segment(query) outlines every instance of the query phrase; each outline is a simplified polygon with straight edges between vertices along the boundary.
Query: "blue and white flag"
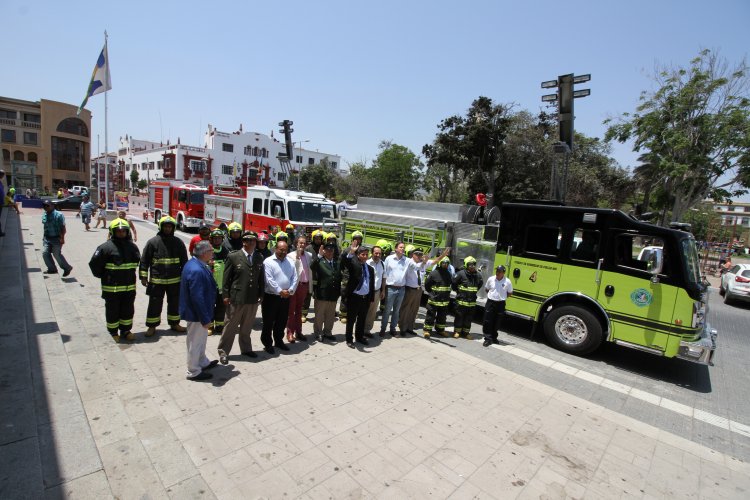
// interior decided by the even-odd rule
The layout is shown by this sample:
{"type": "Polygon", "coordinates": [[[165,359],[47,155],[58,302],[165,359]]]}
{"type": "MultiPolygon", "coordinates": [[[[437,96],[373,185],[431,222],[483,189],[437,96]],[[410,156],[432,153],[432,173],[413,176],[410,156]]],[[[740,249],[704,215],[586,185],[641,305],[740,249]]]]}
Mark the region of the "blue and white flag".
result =
{"type": "Polygon", "coordinates": [[[76,114],[79,115],[87,103],[88,99],[94,95],[108,91],[112,89],[108,61],[107,44],[105,43],[93,71],[90,83],[85,97],[76,114]]]}

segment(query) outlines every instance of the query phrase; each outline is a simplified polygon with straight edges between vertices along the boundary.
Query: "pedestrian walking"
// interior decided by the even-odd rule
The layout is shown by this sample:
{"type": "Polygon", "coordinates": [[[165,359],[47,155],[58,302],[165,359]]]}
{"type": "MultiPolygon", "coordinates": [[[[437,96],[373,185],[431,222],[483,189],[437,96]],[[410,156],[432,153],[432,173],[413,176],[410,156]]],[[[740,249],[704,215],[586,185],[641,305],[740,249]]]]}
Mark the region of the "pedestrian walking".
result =
{"type": "Polygon", "coordinates": [[[89,195],[84,195],[82,203],[81,201],[79,212],[81,219],[86,231],[90,231],[90,226],[92,215],[96,210],[96,205],[90,201],[89,195]]]}
{"type": "Polygon", "coordinates": [[[513,287],[511,281],[505,277],[505,266],[499,265],[496,269],[496,274],[488,279],[484,289],[487,291],[487,300],[485,306],[485,312],[483,322],[483,329],[484,339],[483,346],[487,347],[493,343],[498,343],[498,320],[504,319],[506,302],[507,298],[513,295],[513,287]]]}
{"type": "Polygon", "coordinates": [[[58,271],[53,258],[63,270],[63,277],[68,277],[73,269],[62,254],[62,247],[65,243],[66,230],[65,219],[64,215],[55,209],[50,200],[43,201],[43,209],[45,213],[42,215],[43,233],[43,249],[42,254],[43,260],[47,268],[42,274],[57,274],[58,271]]]}
{"type": "Polygon", "coordinates": [[[218,355],[222,364],[226,364],[234,342],[235,337],[239,334],[239,345],[241,354],[254,359],[257,355],[253,352],[251,337],[252,329],[257,313],[258,306],[262,301],[265,288],[265,276],[263,259],[260,253],[256,251],[257,237],[253,231],[245,231],[242,237],[243,247],[241,251],[228,253],[223,274],[221,293],[226,310],[224,330],[218,345],[218,355]]]}
{"type": "Polygon", "coordinates": [[[332,328],[335,321],[335,308],[341,292],[341,274],[338,261],[334,257],[335,243],[326,243],[322,248],[322,254],[320,258],[313,261],[311,267],[314,282],[313,291],[315,302],[314,333],[317,341],[327,340],[336,341],[335,337],[332,333],[332,328]]]}
{"type": "Polygon", "coordinates": [[[372,330],[377,313],[380,307],[381,302],[385,296],[385,283],[383,279],[385,267],[382,257],[383,250],[380,246],[376,245],[372,248],[372,256],[366,263],[374,269],[374,291],[373,300],[370,304],[367,314],[365,324],[365,338],[372,338],[372,330]]]}
{"type": "Polygon", "coordinates": [[[167,298],[167,321],[173,331],[180,332],[185,332],[186,328],[180,325],[179,303],[181,274],[184,266],[188,260],[186,247],[182,240],[174,235],[176,221],[171,216],[165,215],[158,222],[158,233],[146,243],[142,254],[139,273],[142,285],[146,287],[149,298],[148,310],[146,315],[147,337],[153,336],[156,332],[156,327],[160,325],[163,305],[165,294],[167,298]]]}
{"type": "Polygon", "coordinates": [[[429,339],[433,331],[444,337],[449,336],[446,332],[446,321],[448,308],[450,304],[450,295],[452,283],[452,278],[449,271],[450,259],[444,256],[438,263],[435,269],[430,273],[425,282],[425,289],[428,295],[426,315],[423,327],[424,337],[429,339]]]}
{"type": "Polygon", "coordinates": [[[131,238],[129,225],[126,220],[118,218],[112,221],[109,226],[110,239],[97,247],[89,263],[93,275],[101,280],[102,297],[105,302],[106,327],[115,342],[119,343],[123,339],[130,341],[135,340],[135,335],[132,331],[136,290],[136,273],[140,260],[140,251],[131,238]]]}
{"type": "Polygon", "coordinates": [[[187,348],[187,380],[200,381],[211,379],[213,375],[206,372],[218,365],[218,360],[209,361],[205,353],[209,326],[213,318],[213,306],[216,300],[217,286],[208,265],[213,255],[213,250],[210,243],[203,241],[196,245],[192,259],[185,264],[181,271],[181,278],[179,284],[179,316],[187,322],[186,344],[187,348]]]}
{"type": "Polygon", "coordinates": [[[289,347],[284,342],[284,334],[289,312],[289,297],[296,292],[297,284],[297,276],[293,265],[287,258],[288,246],[285,241],[279,241],[276,246],[274,255],[265,259],[264,263],[265,281],[265,290],[262,305],[262,312],[263,324],[261,340],[267,353],[274,354],[274,345],[282,351],[288,351],[289,347]]]}
{"type": "Polygon", "coordinates": [[[476,271],[476,259],[471,256],[467,256],[464,260],[464,268],[457,272],[453,279],[452,286],[453,290],[457,292],[455,304],[454,338],[458,338],[463,337],[467,339],[471,339],[470,330],[474,311],[476,304],[478,290],[483,286],[483,279],[481,274],[476,271]]]}
{"type": "Polygon", "coordinates": [[[298,284],[295,292],[290,298],[289,314],[287,324],[287,342],[293,343],[297,340],[304,341],[308,340],[302,332],[302,318],[304,302],[311,289],[312,276],[310,266],[313,259],[313,255],[305,250],[307,243],[305,235],[300,235],[296,241],[296,251],[287,255],[294,266],[297,277],[298,284]]]}
{"type": "Polygon", "coordinates": [[[353,348],[353,341],[368,346],[368,342],[364,335],[367,312],[374,298],[375,288],[374,282],[375,270],[367,264],[369,250],[365,247],[360,245],[358,240],[354,239],[346,255],[342,261],[348,272],[349,280],[345,291],[349,320],[346,324],[346,342],[348,347],[353,348]]]}
{"type": "MultiPolygon", "coordinates": [[[[103,228],[107,228],[107,209],[106,205],[104,201],[100,201],[98,205],[97,212],[97,219],[96,224],[93,228],[98,228],[101,222],[103,228]]],[[[119,213],[118,217],[124,220],[127,220],[125,216],[120,217],[119,213]]],[[[134,241],[136,241],[134,237],[134,241]]],[[[131,231],[132,233],[132,226],[131,231]]]]}

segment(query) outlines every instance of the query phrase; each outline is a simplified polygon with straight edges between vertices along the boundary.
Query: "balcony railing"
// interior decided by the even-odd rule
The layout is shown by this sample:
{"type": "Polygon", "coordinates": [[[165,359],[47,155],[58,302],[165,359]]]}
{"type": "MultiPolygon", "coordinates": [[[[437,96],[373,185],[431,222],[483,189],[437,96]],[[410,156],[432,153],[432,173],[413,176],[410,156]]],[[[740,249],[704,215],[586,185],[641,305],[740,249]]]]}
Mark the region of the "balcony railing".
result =
{"type": "Polygon", "coordinates": [[[0,125],[7,125],[17,127],[21,127],[37,129],[41,129],[41,124],[35,122],[21,121],[16,119],[0,118],[0,125]]]}

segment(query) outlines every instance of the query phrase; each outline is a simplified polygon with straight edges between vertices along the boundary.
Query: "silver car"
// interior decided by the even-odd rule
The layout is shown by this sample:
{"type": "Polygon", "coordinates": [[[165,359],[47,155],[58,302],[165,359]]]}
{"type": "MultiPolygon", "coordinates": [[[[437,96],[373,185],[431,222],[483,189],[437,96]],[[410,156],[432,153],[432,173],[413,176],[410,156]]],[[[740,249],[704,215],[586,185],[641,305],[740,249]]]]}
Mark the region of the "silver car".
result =
{"type": "Polygon", "coordinates": [[[732,266],[727,272],[722,275],[720,285],[720,295],[724,296],[724,302],[729,303],[734,300],[750,302],[750,264],[743,263],[732,266]]]}

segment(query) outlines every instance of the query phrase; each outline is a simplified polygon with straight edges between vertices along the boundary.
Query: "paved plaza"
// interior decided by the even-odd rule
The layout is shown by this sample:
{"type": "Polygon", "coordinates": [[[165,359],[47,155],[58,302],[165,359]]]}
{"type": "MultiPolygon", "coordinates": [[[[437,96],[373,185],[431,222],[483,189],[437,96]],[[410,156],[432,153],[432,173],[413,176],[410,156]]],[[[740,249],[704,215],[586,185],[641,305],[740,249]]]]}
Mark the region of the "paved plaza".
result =
{"type": "MultiPolygon", "coordinates": [[[[186,348],[184,335],[166,330],[166,311],[157,337],[144,339],[146,297],[139,285],[134,326],[137,340],[116,345],[106,332],[99,283],[86,266],[95,247],[107,237],[103,229],[86,233],[71,212],[66,212],[69,233],[63,251],[75,269],[69,278],[42,275],[40,210],[23,209],[24,215],[1,213],[6,237],[0,239],[0,312],[0,385],[2,424],[0,431],[0,498],[321,498],[593,498],[750,498],[750,465],[736,458],[513,372],[443,342],[416,337],[376,339],[368,346],[349,350],[343,341],[344,325],[336,323],[337,344],[294,343],[289,352],[271,356],[262,351],[258,331],[252,332],[257,359],[242,357],[236,343],[227,366],[213,368],[214,378],[204,384],[185,380],[186,348]]],[[[138,223],[139,248],[155,233],[149,224],[138,223]]],[[[218,336],[208,338],[208,358],[215,359],[218,336]]]]}

